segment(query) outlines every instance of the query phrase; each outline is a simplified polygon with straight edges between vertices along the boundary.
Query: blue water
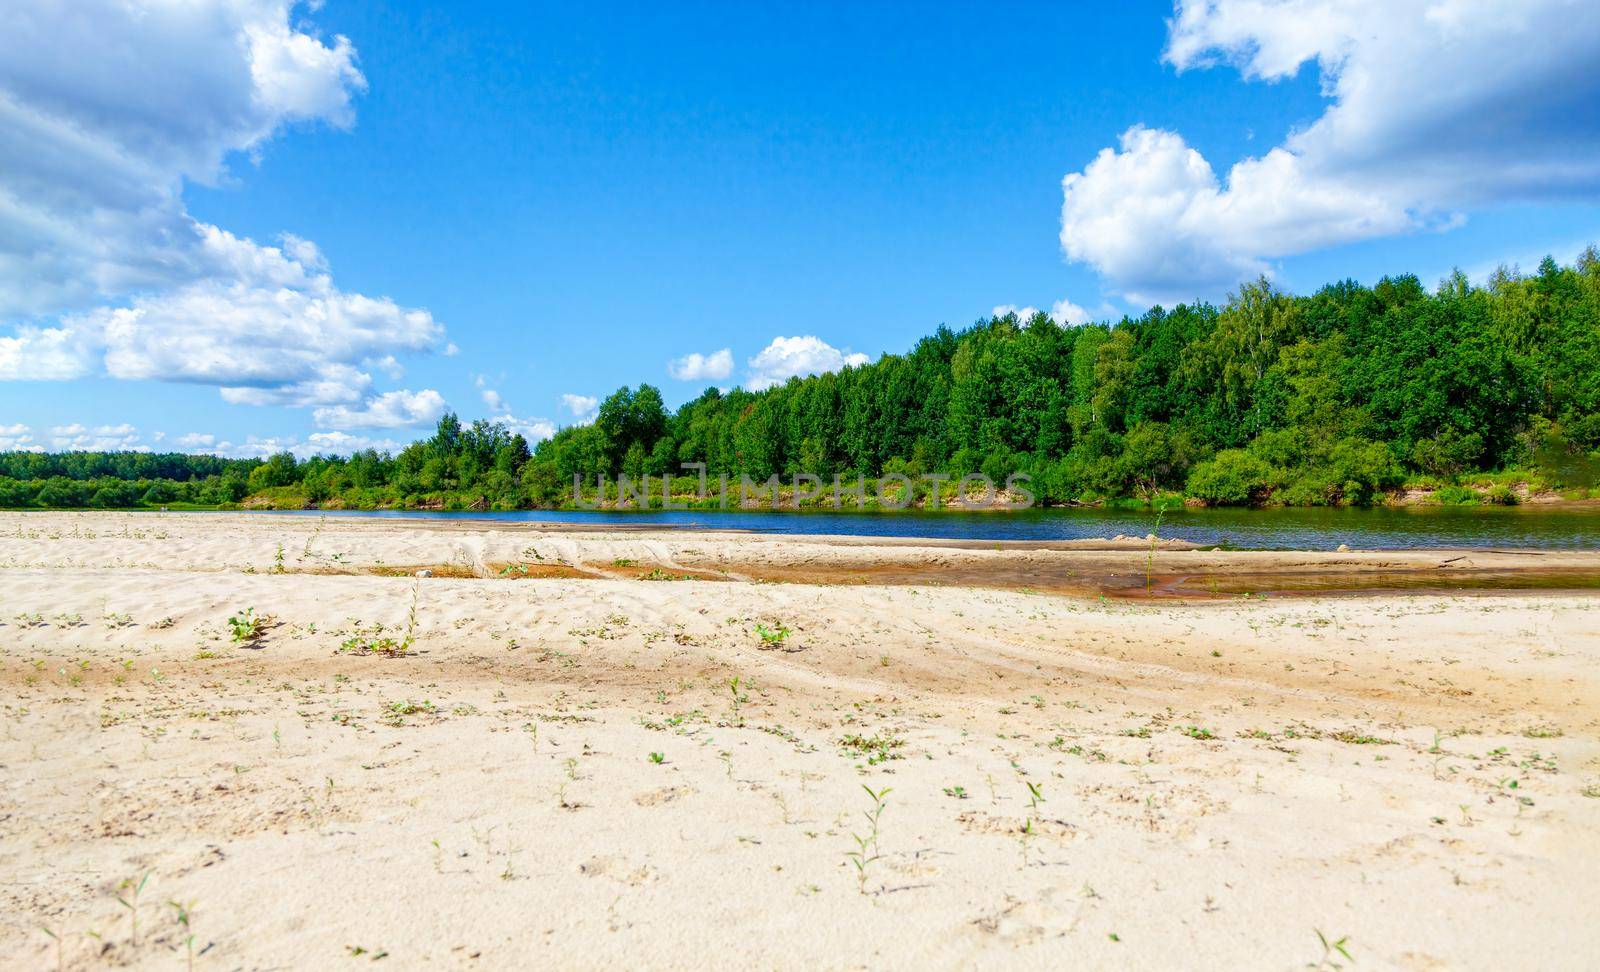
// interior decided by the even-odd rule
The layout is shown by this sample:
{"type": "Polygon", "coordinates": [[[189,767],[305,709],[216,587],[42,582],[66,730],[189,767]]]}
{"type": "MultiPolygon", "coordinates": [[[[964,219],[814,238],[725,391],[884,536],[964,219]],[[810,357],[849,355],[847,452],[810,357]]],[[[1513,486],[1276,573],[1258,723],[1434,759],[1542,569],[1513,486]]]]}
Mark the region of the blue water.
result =
{"type": "MultiPolygon", "coordinates": [[[[1600,506],[1563,505],[1544,507],[1427,507],[1359,509],[1183,509],[1167,513],[1159,532],[1161,536],[1235,549],[1332,549],[1343,543],[1355,549],[1504,548],[1585,550],[1600,549],[1600,506]]],[[[257,515],[336,516],[482,521],[612,524],[710,530],[734,530],[781,534],[820,534],[977,540],[1020,540],[1039,541],[1109,538],[1119,534],[1142,537],[1155,530],[1153,512],[1070,508],[976,513],[954,511],[857,513],[826,511],[563,511],[469,512],[381,511],[258,511],[257,515]]]]}

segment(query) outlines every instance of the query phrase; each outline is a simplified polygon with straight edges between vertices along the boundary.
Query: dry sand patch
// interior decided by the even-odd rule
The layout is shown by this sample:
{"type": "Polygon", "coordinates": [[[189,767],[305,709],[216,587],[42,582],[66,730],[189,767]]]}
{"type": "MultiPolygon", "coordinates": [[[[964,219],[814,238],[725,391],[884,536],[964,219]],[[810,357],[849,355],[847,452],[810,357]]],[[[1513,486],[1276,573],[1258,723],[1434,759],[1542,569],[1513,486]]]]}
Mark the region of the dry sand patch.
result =
{"type": "MultiPolygon", "coordinates": [[[[1141,550],[999,550],[705,535],[516,530],[246,516],[0,514],[0,772],[0,967],[52,968],[59,933],[66,967],[184,967],[186,931],[169,902],[188,904],[198,969],[384,967],[924,967],[1017,966],[1301,968],[1329,958],[1317,936],[1347,940],[1360,968],[1589,967],[1600,950],[1600,624],[1600,599],[1584,593],[1131,601],[984,585],[755,583],[750,573],[780,569],[1009,571],[1047,562],[1062,570],[1138,573],[1141,550]],[[869,789],[887,793],[863,883],[847,854],[871,839],[869,789]],[[248,608],[272,620],[257,639],[235,644],[228,620],[248,608]],[[123,881],[147,875],[135,933],[123,881]],[[548,564],[546,576],[502,577],[511,563],[548,564]],[[730,579],[646,579],[713,571],[730,579]],[[414,565],[457,566],[417,580],[414,565]]],[[[1421,570],[1434,555],[1225,555],[1169,551],[1212,569],[1421,570]]],[[[1545,558],[1539,569],[1592,571],[1593,554],[1545,558]]],[[[1475,554],[1488,570],[1519,555],[1475,554]]]]}

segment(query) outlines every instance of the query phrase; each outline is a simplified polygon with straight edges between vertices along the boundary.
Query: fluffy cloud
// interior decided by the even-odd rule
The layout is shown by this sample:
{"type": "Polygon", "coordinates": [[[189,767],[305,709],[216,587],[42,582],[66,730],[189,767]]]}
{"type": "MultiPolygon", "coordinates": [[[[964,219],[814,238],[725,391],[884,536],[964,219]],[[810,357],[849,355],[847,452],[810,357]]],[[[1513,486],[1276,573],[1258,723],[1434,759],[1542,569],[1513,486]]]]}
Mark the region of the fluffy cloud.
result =
{"type": "Polygon", "coordinates": [[[1453,226],[1470,207],[1522,199],[1592,197],[1600,192],[1600,131],[1592,107],[1600,97],[1600,8],[1584,0],[1529,0],[1515,5],[1479,0],[1179,0],[1164,57],[1181,71],[1225,62],[1253,80],[1281,80],[1314,61],[1330,104],[1319,118],[1261,157],[1240,160],[1224,178],[1177,133],[1135,126],[1063,184],[1061,244],[1068,258],[1088,263],[1135,299],[1168,301],[1218,291],[1243,277],[1270,271],[1272,260],[1308,250],[1412,230],[1453,226]]]}
{"type": "Polygon", "coordinates": [[[408,427],[434,422],[443,414],[446,404],[441,395],[431,388],[416,392],[401,390],[385,392],[358,406],[338,405],[318,408],[312,413],[316,424],[323,428],[339,430],[408,427]]]}
{"type": "Polygon", "coordinates": [[[0,452],[19,451],[29,451],[34,452],[43,451],[43,446],[35,442],[31,433],[31,427],[19,423],[10,425],[0,425],[0,452]]]}
{"type": "Polygon", "coordinates": [[[1003,304],[994,306],[991,312],[991,316],[997,318],[1003,318],[1009,315],[1015,315],[1019,321],[1025,322],[1038,313],[1038,308],[1031,305],[1019,307],[1015,304],[1003,304]]]}
{"type": "Polygon", "coordinates": [[[542,418],[520,418],[507,413],[498,419],[505,423],[511,432],[522,435],[530,444],[553,437],[559,428],[553,421],[542,418]]]}
{"type": "Polygon", "coordinates": [[[377,438],[354,435],[341,431],[313,433],[303,439],[280,437],[247,437],[243,443],[235,443],[209,434],[191,433],[179,438],[176,442],[186,451],[236,458],[265,458],[277,453],[289,452],[302,459],[315,455],[348,455],[353,452],[370,449],[393,453],[403,448],[405,443],[389,438],[377,438]]]}
{"type": "Polygon", "coordinates": [[[745,386],[752,390],[761,390],[782,383],[792,377],[819,374],[838,370],[844,367],[863,365],[870,360],[866,354],[842,352],[813,335],[789,337],[777,337],[764,349],[748,361],[750,372],[745,386]]]}
{"type": "MultiPolygon", "coordinates": [[[[1049,313],[1050,318],[1062,326],[1078,326],[1089,322],[1092,318],[1089,311],[1064,298],[1053,303],[1049,313]]],[[[1004,317],[1012,313],[1021,321],[1026,322],[1039,312],[1038,308],[1030,305],[1020,307],[1014,304],[996,305],[991,312],[992,317],[1004,317]]]]}
{"type": "Polygon", "coordinates": [[[596,411],[599,401],[597,397],[568,393],[564,393],[561,397],[564,408],[572,415],[576,417],[582,417],[590,415],[596,411]]]}
{"type": "Polygon", "coordinates": [[[1051,307],[1050,316],[1059,324],[1063,326],[1079,326],[1089,323],[1092,319],[1090,311],[1064,298],[1053,303],[1051,307]]]}
{"type": "Polygon", "coordinates": [[[475,380],[477,386],[480,390],[480,396],[485,405],[493,412],[497,413],[507,411],[508,407],[500,393],[495,389],[487,386],[484,378],[480,376],[475,380]]]}
{"type": "Polygon", "coordinates": [[[150,449],[143,441],[136,427],[129,424],[105,425],[90,428],[77,423],[53,427],[50,431],[50,448],[55,451],[131,451],[146,452],[150,449]]]}
{"type": "MultiPolygon", "coordinates": [[[[488,386],[487,379],[480,375],[475,378],[475,383],[485,404],[490,408],[493,419],[505,425],[511,432],[521,435],[530,443],[553,437],[558,429],[557,423],[545,418],[527,418],[515,416],[509,404],[498,391],[488,386]]],[[[568,394],[563,399],[582,399],[583,397],[568,394]]]]}
{"type": "Polygon", "coordinates": [[[65,379],[102,373],[115,378],[172,380],[218,386],[230,403],[307,405],[354,402],[371,393],[368,366],[396,375],[395,352],[432,351],[444,343],[442,329],[427,312],[337,288],[316,245],[290,234],[267,246],[193,219],[182,204],[184,183],[219,184],[230,155],[255,152],[284,127],[308,121],[347,127],[353,120],[351,98],[366,87],[346,38],[321,39],[297,16],[291,0],[203,0],[187,3],[134,3],[123,0],[31,4],[11,15],[0,37],[0,325],[12,325],[0,339],[0,379],[65,379]]]}
{"type": "Polygon", "coordinates": [[[719,381],[728,378],[732,373],[734,365],[731,348],[724,348],[707,355],[695,352],[673,360],[668,365],[668,372],[671,377],[678,380],[704,380],[719,381]]]}

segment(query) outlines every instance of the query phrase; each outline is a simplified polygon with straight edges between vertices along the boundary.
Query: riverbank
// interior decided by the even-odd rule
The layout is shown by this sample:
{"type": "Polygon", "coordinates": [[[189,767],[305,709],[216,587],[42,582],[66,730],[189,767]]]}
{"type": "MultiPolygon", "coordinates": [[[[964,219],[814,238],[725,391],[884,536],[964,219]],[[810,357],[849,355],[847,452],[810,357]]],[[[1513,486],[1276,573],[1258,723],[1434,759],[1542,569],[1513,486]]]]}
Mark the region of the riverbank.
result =
{"type": "Polygon", "coordinates": [[[1326,958],[1320,939],[1343,940],[1361,967],[1583,967],[1600,946],[1592,877],[1600,856],[1600,598],[1580,590],[1508,593],[1494,579],[1600,575],[1596,552],[1238,552],[1135,540],[1034,544],[603,529],[419,519],[0,513],[0,682],[6,690],[0,841],[0,952],[23,968],[54,964],[57,932],[67,968],[180,964],[192,930],[199,967],[335,966],[384,954],[384,968],[488,968],[508,965],[817,968],[1080,964],[1087,967],[1302,966],[1326,958]],[[1172,583],[1178,577],[1313,579],[1358,592],[1397,574],[1429,583],[1483,578],[1480,595],[1286,593],[1265,597],[1172,583]],[[118,896],[150,874],[133,914],[118,896]],[[884,797],[874,836],[864,786],[884,797]],[[188,905],[187,930],[168,901],[188,905]]]}

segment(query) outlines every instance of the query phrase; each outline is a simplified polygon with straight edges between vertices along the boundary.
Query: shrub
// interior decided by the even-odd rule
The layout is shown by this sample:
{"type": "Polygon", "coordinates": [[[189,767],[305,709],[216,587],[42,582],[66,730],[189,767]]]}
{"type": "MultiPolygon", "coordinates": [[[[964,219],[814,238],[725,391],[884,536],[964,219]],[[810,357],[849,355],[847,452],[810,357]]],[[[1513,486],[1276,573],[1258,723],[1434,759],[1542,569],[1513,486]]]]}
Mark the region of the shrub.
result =
{"type": "Polygon", "coordinates": [[[1456,506],[1475,505],[1479,504],[1479,494],[1474,490],[1465,486],[1454,485],[1444,487],[1435,492],[1433,496],[1434,502],[1440,505],[1452,505],[1456,506]]]}
{"type": "Polygon", "coordinates": [[[1233,449],[1220,452],[1212,460],[1198,464],[1188,478],[1187,494],[1211,505],[1244,505],[1260,501],[1269,487],[1271,470],[1265,463],[1242,450],[1233,449]]]}
{"type": "Polygon", "coordinates": [[[1487,492],[1486,497],[1488,502],[1498,505],[1516,505],[1519,501],[1516,493],[1508,485],[1500,484],[1491,487],[1487,492]]]}

